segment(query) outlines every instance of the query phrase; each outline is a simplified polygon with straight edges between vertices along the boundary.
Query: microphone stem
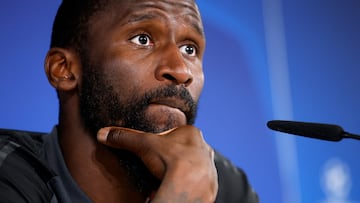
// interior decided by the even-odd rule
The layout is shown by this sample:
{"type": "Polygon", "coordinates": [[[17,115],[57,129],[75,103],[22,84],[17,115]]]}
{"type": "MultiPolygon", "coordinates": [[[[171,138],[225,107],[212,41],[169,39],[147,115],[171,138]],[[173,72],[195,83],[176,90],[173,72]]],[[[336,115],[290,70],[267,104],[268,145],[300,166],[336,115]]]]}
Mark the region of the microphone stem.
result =
{"type": "Polygon", "coordinates": [[[352,134],[353,133],[344,132],[343,137],[346,138],[351,138],[355,139],[360,140],[360,135],[352,134]]]}

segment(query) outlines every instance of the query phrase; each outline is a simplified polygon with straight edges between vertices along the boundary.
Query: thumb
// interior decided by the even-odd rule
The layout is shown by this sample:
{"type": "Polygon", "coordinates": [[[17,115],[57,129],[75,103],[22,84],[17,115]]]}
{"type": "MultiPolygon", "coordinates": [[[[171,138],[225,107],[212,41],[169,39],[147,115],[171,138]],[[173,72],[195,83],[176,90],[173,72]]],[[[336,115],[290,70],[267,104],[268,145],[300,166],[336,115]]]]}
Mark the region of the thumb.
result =
{"type": "Polygon", "coordinates": [[[146,149],[149,143],[148,138],[150,137],[147,132],[146,134],[145,132],[127,128],[119,127],[107,127],[103,128],[98,131],[97,138],[99,142],[110,147],[128,150],[138,155],[140,155],[142,150],[146,149]]]}
{"type": "Polygon", "coordinates": [[[99,130],[97,136],[98,141],[103,144],[110,147],[114,148],[127,150],[133,153],[141,159],[153,175],[160,179],[164,176],[165,170],[165,164],[158,154],[154,149],[159,148],[156,140],[159,137],[154,134],[148,133],[132,129],[120,127],[106,127],[99,130]]]}

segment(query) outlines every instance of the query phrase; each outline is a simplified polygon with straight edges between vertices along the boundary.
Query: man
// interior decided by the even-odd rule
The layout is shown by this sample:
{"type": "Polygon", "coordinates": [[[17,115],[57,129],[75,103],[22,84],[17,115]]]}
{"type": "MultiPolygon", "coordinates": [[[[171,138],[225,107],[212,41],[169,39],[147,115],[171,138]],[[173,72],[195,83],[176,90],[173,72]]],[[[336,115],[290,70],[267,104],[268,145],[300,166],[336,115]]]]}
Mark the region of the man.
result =
{"type": "Polygon", "coordinates": [[[50,49],[45,60],[45,69],[49,82],[57,90],[60,106],[59,123],[48,136],[18,131],[3,131],[0,144],[0,191],[3,202],[202,202],[257,202],[257,196],[252,190],[241,170],[234,167],[222,156],[214,152],[204,140],[200,130],[193,126],[196,116],[197,104],[203,85],[202,59],[205,46],[205,38],[200,15],[194,0],[140,0],[136,1],[124,0],[63,0],[54,22],[50,49]]]}

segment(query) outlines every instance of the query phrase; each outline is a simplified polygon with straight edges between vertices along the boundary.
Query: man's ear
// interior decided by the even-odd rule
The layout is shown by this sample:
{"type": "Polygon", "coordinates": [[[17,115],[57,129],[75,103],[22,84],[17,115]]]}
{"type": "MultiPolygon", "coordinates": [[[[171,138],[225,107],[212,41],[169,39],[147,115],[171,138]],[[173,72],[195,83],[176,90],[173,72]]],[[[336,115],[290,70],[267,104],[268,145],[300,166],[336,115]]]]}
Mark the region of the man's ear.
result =
{"type": "Polygon", "coordinates": [[[48,80],[52,86],[61,91],[68,91],[73,90],[77,87],[80,76],[81,63],[79,59],[78,54],[73,51],[68,49],[58,48],[51,48],[48,52],[45,61],[45,70],[48,80]]]}

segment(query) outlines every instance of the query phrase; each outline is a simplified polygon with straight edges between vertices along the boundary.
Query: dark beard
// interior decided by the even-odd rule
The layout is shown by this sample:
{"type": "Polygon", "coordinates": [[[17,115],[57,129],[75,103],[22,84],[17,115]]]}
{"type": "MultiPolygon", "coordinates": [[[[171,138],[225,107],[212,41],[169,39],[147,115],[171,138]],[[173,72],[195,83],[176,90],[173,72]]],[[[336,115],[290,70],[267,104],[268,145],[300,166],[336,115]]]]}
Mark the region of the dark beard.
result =
{"type": "MultiPolygon", "coordinates": [[[[137,91],[132,89],[134,96],[125,101],[114,89],[111,85],[105,81],[105,76],[100,72],[101,66],[91,66],[87,63],[83,70],[82,83],[80,93],[80,103],[81,115],[85,126],[95,136],[100,128],[107,126],[119,126],[154,133],[161,132],[173,128],[174,123],[170,118],[166,127],[161,129],[156,125],[152,119],[147,117],[145,113],[150,101],[155,98],[162,98],[171,97],[183,100],[186,104],[188,111],[184,112],[189,125],[193,124],[195,120],[197,109],[197,104],[192,98],[189,92],[183,87],[178,87],[174,85],[165,87],[148,92],[143,95],[136,95],[137,91]]],[[[120,163],[127,169],[129,177],[140,193],[147,195],[158,188],[160,181],[153,177],[140,159],[133,154],[127,151],[115,149],[111,149],[119,158],[120,163]]]]}

